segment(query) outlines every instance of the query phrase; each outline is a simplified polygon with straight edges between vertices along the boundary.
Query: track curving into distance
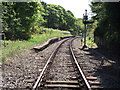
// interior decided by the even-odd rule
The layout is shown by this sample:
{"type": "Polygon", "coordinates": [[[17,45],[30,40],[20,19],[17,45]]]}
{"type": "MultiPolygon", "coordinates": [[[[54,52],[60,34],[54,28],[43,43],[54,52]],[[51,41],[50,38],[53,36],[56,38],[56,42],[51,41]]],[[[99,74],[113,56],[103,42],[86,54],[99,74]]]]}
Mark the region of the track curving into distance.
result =
{"type": "Polygon", "coordinates": [[[73,51],[72,44],[73,40],[77,38],[75,36],[74,38],[70,38],[66,39],[61,43],[57,46],[51,54],[42,71],[34,85],[32,89],[33,90],[52,90],[57,88],[58,90],[58,88],[64,90],[62,89],[67,90],[67,89],[74,90],[84,89],[87,90],[91,90],[90,86],[87,80],[78,63],[76,59],[73,51]]]}

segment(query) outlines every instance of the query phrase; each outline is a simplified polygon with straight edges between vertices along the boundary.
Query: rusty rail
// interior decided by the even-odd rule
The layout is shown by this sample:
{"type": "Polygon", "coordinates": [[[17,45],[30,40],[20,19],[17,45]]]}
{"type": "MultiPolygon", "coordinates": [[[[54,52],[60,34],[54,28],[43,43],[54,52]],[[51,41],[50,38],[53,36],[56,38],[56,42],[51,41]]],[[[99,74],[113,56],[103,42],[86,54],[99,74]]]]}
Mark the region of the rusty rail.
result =
{"type": "MultiPolygon", "coordinates": [[[[32,89],[32,90],[36,90],[38,86],[38,84],[39,86],[42,80],[43,76],[43,75],[45,71],[50,63],[52,59],[56,54],[56,53],[60,47],[65,41],[70,40],[68,39],[70,38],[66,39],[61,43],[57,46],[51,54],[47,62],[44,67],[37,80],[32,89]]],[[[77,61],[72,48],[72,43],[75,38],[73,38],[70,43],[70,46],[69,46],[71,54],[72,54],[72,59],[73,57],[74,62],[78,69],[80,74],[81,75],[83,80],[85,84],[87,89],[90,90],[91,90],[90,84],[88,82],[84,74],[77,61]]]]}
{"type": "Polygon", "coordinates": [[[67,39],[65,40],[56,47],[50,56],[47,62],[44,67],[37,80],[32,89],[32,90],[36,90],[37,88],[37,87],[41,81],[42,79],[42,77],[47,67],[51,60],[55,55],[60,46],[66,41],[69,39],[67,39]]]}
{"type": "Polygon", "coordinates": [[[90,84],[88,82],[82,70],[79,65],[77,60],[76,59],[75,55],[72,48],[72,43],[75,38],[71,40],[70,46],[70,50],[73,58],[78,69],[85,83],[87,88],[89,89],[87,90],[91,90],[90,84]]]}

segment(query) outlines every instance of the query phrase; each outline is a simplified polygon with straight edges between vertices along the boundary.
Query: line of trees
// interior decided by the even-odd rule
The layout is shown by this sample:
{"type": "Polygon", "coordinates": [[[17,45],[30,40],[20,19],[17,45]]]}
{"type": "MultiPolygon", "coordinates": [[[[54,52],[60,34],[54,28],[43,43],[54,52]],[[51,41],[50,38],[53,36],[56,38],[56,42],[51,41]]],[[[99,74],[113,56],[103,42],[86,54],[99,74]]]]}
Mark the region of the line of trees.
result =
{"type": "Polygon", "coordinates": [[[44,20],[41,15],[42,9],[43,9],[41,3],[35,2],[3,2],[2,4],[3,12],[2,19],[3,24],[2,28],[3,26],[3,31],[5,32],[7,40],[8,39],[14,40],[18,39],[22,40],[25,39],[23,40],[29,39],[32,33],[35,32],[36,28],[39,27],[40,27],[40,26],[44,20]]]}
{"type": "Polygon", "coordinates": [[[120,2],[111,2],[113,3],[109,2],[92,2],[91,7],[92,11],[97,14],[96,15],[94,18],[98,22],[97,27],[95,30],[94,35],[95,33],[95,41],[100,48],[106,48],[113,51],[117,51],[117,53],[119,52],[120,54],[120,2]]]}
{"type": "Polygon", "coordinates": [[[39,29],[42,27],[52,28],[56,29],[65,30],[69,31],[75,34],[77,30],[77,33],[79,33],[82,28],[81,23],[78,22],[82,22],[82,19],[79,19],[75,18],[72,12],[68,10],[68,11],[64,9],[64,8],[59,5],[46,4],[45,2],[11,2],[2,2],[3,13],[2,14],[3,32],[5,33],[6,37],[6,39],[15,40],[19,39],[20,40],[26,40],[30,38],[33,33],[40,33],[41,30],[39,29]]]}

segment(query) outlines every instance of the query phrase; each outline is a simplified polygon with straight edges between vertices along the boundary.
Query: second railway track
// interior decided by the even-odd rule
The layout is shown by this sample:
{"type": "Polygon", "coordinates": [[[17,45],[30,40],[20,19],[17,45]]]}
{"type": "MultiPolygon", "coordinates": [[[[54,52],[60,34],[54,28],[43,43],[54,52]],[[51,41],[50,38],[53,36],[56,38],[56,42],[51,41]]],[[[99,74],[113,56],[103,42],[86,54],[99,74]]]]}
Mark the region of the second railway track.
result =
{"type": "Polygon", "coordinates": [[[62,42],[62,43],[57,46],[50,56],[39,77],[38,78],[33,87],[33,90],[50,90],[57,89],[68,90],[66,89],[75,90],[80,89],[91,90],[90,86],[80,67],[77,61],[73,52],[72,45],[72,41],[76,38],[69,38],[71,39],[67,39],[62,42]]]}

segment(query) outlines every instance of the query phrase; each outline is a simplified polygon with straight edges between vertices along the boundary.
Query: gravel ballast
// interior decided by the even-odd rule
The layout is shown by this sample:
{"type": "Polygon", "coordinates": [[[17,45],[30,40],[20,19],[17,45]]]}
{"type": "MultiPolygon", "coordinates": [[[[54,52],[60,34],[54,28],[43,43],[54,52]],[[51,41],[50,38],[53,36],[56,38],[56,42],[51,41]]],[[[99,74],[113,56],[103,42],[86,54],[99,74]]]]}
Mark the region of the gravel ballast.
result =
{"type": "Polygon", "coordinates": [[[80,38],[77,38],[77,39],[73,41],[74,52],[77,59],[86,76],[93,76],[97,77],[97,81],[101,82],[101,86],[104,88],[120,88],[119,83],[119,70],[115,68],[118,68],[116,64],[115,63],[111,63],[109,62],[110,60],[99,53],[93,49],[88,48],[84,50],[81,50],[82,46],[80,42],[81,42],[80,38]],[[89,70],[89,73],[88,71],[84,71],[87,67],[87,70],[89,70]],[[81,63],[84,63],[82,66],[81,63]]]}
{"type": "Polygon", "coordinates": [[[20,55],[15,57],[16,58],[14,58],[3,63],[3,74],[4,80],[3,84],[4,83],[3,87],[6,88],[26,88],[28,85],[31,89],[32,83],[29,83],[36,80],[38,76],[41,72],[44,66],[47,61],[47,60],[51,53],[58,44],[64,40],[62,40],[58,42],[50,45],[50,46],[45,49],[44,50],[37,53],[33,51],[28,52],[30,53],[20,55]]]}
{"type": "MultiPolygon", "coordinates": [[[[38,52],[37,53],[32,50],[28,53],[19,55],[12,59],[4,62],[3,65],[3,80],[4,78],[3,87],[6,88],[25,88],[30,87],[30,89],[33,85],[33,83],[37,78],[41,72],[44,66],[47,61],[47,60],[50,55],[52,51],[53,53],[54,48],[64,40],[62,40],[57,42],[53,44],[52,44],[48,47],[42,51],[38,52]]],[[[83,67],[81,64],[82,69],[87,68],[92,72],[83,71],[88,76],[96,76],[101,83],[104,88],[119,88],[119,83],[118,85],[119,77],[118,72],[116,72],[113,64],[107,62],[107,60],[105,60],[103,56],[101,56],[91,49],[87,48],[89,49],[82,50],[80,49],[81,47],[81,40],[82,39],[78,38],[73,41],[73,46],[75,55],[79,63],[84,63],[83,67]]],[[[65,77],[68,74],[65,72],[63,72],[63,76],[65,77]]],[[[62,77],[60,80],[64,80],[62,77]]],[[[60,78],[56,77],[57,80],[60,78]]],[[[64,61],[60,61],[58,62],[62,62],[64,61]]],[[[67,79],[66,77],[65,79],[66,81],[67,79]]],[[[55,69],[56,68],[52,69],[55,70],[55,69]]],[[[62,70],[59,71],[62,72],[62,70]]],[[[63,50],[65,50],[64,48],[63,50]]],[[[59,53],[60,55],[60,52],[59,53]]]]}

